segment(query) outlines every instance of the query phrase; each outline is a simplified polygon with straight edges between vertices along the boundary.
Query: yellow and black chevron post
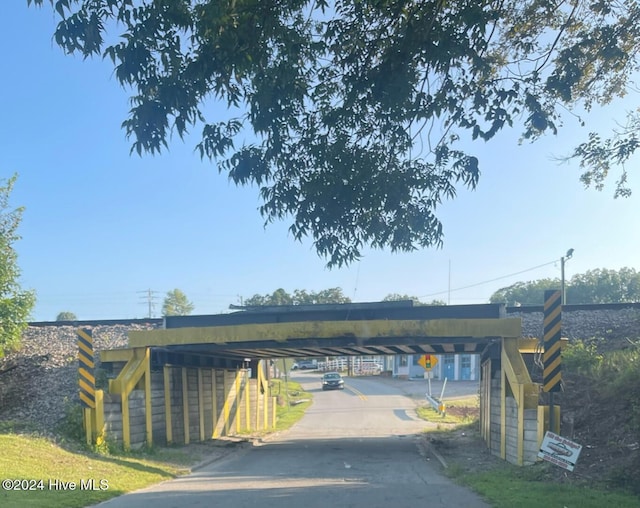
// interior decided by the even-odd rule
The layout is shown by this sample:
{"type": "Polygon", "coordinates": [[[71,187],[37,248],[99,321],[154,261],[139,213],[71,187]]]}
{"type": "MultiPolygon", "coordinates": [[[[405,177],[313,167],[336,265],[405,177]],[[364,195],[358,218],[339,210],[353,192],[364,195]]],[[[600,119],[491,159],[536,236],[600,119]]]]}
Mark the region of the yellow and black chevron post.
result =
{"type": "Polygon", "coordinates": [[[543,392],[559,392],[561,387],[561,293],[558,289],[544,292],[544,344],[543,367],[543,392]]]}
{"type": "Polygon", "coordinates": [[[95,388],[94,362],[93,341],[92,335],[90,329],[77,329],[78,343],[79,377],[79,394],[81,403],[83,407],[88,408],[95,409],[96,405],[95,388]]]}

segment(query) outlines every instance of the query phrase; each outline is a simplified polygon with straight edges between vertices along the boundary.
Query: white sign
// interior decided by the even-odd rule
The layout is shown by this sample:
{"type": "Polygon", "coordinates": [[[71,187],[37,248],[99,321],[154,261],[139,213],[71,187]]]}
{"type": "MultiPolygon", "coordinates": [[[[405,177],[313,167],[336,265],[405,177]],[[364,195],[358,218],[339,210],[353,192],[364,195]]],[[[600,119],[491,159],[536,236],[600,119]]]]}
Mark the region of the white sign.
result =
{"type": "Polygon", "coordinates": [[[547,431],[544,438],[539,451],[538,457],[570,471],[573,471],[582,448],[582,446],[576,443],[554,433],[547,431]]]}

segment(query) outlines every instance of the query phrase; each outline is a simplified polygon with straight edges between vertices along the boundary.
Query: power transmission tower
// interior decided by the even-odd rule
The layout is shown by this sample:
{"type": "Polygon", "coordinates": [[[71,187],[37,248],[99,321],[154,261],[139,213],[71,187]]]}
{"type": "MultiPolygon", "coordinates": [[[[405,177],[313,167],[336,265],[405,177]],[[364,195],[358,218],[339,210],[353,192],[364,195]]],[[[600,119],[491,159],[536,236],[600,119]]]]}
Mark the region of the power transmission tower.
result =
{"type": "Polygon", "coordinates": [[[148,289],[144,291],[140,291],[136,292],[147,296],[141,296],[142,300],[146,298],[146,302],[142,302],[140,303],[148,305],[148,317],[150,320],[153,316],[153,312],[155,308],[155,301],[157,298],[155,295],[159,292],[148,289]]]}

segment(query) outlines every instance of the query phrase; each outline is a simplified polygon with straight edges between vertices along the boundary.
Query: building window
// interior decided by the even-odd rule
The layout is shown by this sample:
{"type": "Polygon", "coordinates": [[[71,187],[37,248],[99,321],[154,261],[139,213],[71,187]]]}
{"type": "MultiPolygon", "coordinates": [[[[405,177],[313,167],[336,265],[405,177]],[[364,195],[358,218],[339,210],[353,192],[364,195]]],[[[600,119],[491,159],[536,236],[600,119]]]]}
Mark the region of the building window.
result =
{"type": "Polygon", "coordinates": [[[408,356],[406,355],[400,355],[399,360],[399,366],[402,367],[406,367],[408,364],[408,356]]]}

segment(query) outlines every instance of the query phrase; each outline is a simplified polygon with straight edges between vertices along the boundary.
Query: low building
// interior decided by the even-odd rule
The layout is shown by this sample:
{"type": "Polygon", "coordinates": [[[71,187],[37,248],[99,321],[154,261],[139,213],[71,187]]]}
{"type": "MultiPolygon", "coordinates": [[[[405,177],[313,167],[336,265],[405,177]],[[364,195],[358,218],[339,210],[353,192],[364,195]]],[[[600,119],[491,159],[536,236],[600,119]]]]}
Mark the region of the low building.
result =
{"type": "MultiPolygon", "coordinates": [[[[466,380],[480,380],[480,356],[477,354],[443,354],[441,355],[434,355],[438,360],[435,366],[430,370],[432,379],[466,380]]],[[[392,376],[407,379],[421,379],[425,377],[426,370],[420,365],[419,361],[422,355],[397,355],[393,357],[393,367],[392,376]]]]}

